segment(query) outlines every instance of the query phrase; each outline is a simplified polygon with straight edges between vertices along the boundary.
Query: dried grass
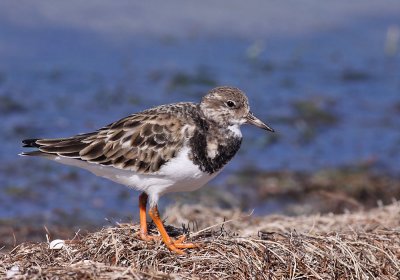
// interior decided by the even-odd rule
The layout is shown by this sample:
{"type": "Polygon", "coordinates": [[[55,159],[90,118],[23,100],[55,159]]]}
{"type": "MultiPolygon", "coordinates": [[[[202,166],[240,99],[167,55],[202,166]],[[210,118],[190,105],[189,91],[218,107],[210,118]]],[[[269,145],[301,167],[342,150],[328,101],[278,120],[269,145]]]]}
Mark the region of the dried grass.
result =
{"type": "Polygon", "coordinates": [[[172,235],[178,235],[191,229],[189,240],[203,244],[200,249],[187,251],[185,257],[172,254],[160,243],[149,244],[137,239],[134,234],[138,229],[138,225],[122,224],[82,236],[77,235],[61,250],[50,250],[48,243],[24,243],[19,245],[10,252],[0,255],[0,278],[4,278],[13,266],[19,269],[14,276],[15,279],[46,279],[55,278],[82,279],[231,279],[400,279],[400,203],[394,204],[364,212],[351,213],[340,215],[322,215],[294,217],[279,216],[251,217],[237,210],[210,209],[199,206],[174,206],[167,211],[172,218],[168,222],[186,224],[181,228],[167,227],[172,235]],[[233,219],[224,223],[224,219],[233,219]]]}

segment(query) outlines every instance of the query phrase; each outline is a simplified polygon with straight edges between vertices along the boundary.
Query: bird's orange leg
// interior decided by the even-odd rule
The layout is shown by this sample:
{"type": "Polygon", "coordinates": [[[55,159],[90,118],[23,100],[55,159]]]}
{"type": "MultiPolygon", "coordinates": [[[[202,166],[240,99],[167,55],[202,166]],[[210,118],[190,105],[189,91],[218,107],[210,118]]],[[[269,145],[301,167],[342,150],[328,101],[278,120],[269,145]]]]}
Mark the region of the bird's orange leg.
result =
{"type": "Polygon", "coordinates": [[[176,240],[174,240],[170,237],[166,231],[159,214],[158,207],[154,206],[149,210],[149,214],[152,219],[157,227],[161,235],[162,239],[164,243],[167,247],[170,250],[178,254],[184,254],[186,253],[182,250],[179,249],[190,248],[195,248],[199,246],[197,244],[189,243],[183,243],[185,239],[185,235],[176,240]]]}
{"type": "Polygon", "coordinates": [[[147,223],[146,218],[146,208],[148,196],[147,194],[143,192],[139,197],[139,206],[140,226],[140,231],[139,236],[142,240],[146,241],[150,241],[160,239],[158,236],[150,236],[148,233],[147,223]]]}

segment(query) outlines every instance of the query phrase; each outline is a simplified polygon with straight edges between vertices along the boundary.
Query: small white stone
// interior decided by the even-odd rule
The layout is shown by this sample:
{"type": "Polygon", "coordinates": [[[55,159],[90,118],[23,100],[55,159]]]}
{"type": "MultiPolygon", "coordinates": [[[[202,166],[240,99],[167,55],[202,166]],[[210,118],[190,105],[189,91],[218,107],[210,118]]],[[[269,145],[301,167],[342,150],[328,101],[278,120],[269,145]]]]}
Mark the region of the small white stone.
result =
{"type": "Polygon", "coordinates": [[[17,275],[19,274],[19,267],[16,265],[12,266],[9,270],[7,270],[6,274],[6,278],[12,278],[17,275]]]}
{"type": "Polygon", "coordinates": [[[51,241],[49,245],[49,249],[53,250],[57,250],[61,249],[65,246],[65,242],[64,240],[56,239],[52,241],[51,241]]]}

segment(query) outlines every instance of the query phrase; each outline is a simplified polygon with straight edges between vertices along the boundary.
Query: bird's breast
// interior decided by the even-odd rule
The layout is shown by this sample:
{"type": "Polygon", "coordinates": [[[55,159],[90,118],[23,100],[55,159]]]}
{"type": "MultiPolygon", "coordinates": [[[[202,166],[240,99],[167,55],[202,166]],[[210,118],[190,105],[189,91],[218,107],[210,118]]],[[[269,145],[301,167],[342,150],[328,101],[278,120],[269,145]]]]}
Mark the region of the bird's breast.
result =
{"type": "Polygon", "coordinates": [[[234,133],[230,130],[225,131],[225,132],[205,133],[201,131],[196,131],[189,142],[192,151],[191,155],[191,159],[195,165],[199,166],[200,170],[207,173],[212,174],[221,170],[233,157],[239,149],[241,144],[242,139],[241,134],[234,133]]]}
{"type": "Polygon", "coordinates": [[[179,152],[176,157],[167,162],[156,174],[159,178],[163,178],[169,182],[164,188],[157,190],[161,193],[177,192],[186,191],[193,191],[201,187],[218,174],[220,172],[216,172],[212,174],[205,172],[200,169],[198,165],[194,164],[191,158],[191,150],[189,146],[184,146],[179,152]]]}

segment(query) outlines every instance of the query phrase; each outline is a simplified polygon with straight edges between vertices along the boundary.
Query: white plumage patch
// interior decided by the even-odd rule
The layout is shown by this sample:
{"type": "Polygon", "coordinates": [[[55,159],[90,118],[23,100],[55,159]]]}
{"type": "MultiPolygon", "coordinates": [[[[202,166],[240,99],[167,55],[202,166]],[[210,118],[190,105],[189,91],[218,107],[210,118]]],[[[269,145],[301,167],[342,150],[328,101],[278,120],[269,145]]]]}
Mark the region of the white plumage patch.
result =
{"type": "Polygon", "coordinates": [[[240,124],[235,124],[227,127],[229,128],[228,129],[232,131],[236,137],[241,138],[242,138],[242,134],[240,128],[240,124]]]}
{"type": "Polygon", "coordinates": [[[152,174],[139,174],[133,171],[125,170],[84,161],[76,159],[59,156],[46,155],[46,157],[64,164],[75,166],[85,169],[97,175],[140,191],[145,191],[149,196],[150,204],[153,205],[157,204],[159,197],[166,193],[192,191],[196,190],[205,184],[219,173],[209,174],[201,171],[198,166],[193,163],[189,158],[190,149],[185,145],[177,156],[162,166],[160,170],[152,174]]]}

